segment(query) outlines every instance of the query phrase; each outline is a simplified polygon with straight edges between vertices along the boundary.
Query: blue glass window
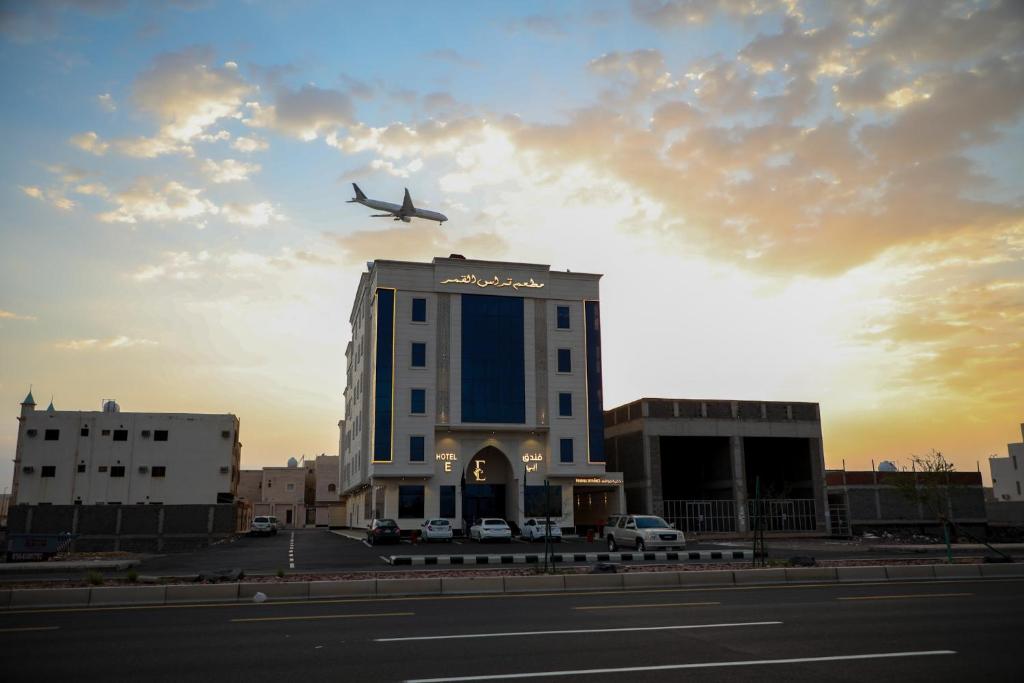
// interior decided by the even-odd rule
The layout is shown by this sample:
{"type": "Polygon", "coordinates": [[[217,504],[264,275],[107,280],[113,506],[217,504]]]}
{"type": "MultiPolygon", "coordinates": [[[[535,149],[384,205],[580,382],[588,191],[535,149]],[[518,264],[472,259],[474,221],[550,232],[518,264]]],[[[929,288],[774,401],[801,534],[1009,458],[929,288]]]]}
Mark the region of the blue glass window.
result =
{"type": "Polygon", "coordinates": [[[588,438],[588,461],[605,463],[604,441],[603,402],[601,356],[601,337],[599,303],[595,301],[586,301],[585,306],[586,327],[585,331],[586,345],[587,410],[589,431],[588,438]]]}
{"type": "Polygon", "coordinates": [[[548,504],[545,510],[545,487],[526,485],[525,490],[525,511],[527,517],[544,518],[548,513],[552,518],[562,517],[562,499],[561,486],[554,485],[548,486],[548,504]]]}
{"type": "Polygon", "coordinates": [[[440,500],[439,515],[441,517],[453,519],[456,515],[456,508],[455,485],[449,486],[440,486],[439,499],[440,500]]]}
{"type": "Polygon", "coordinates": [[[570,438],[562,438],[560,441],[560,463],[573,463],[573,440],[570,438]]]}
{"type": "Polygon", "coordinates": [[[412,301],[412,322],[426,322],[427,319],[426,298],[414,298],[412,301]]]}
{"type": "Polygon", "coordinates": [[[411,406],[410,411],[413,414],[425,414],[426,410],[425,404],[426,400],[424,389],[412,389],[410,397],[411,406]]]}
{"type": "Polygon", "coordinates": [[[570,329],[570,308],[567,306],[556,306],[557,328],[559,329],[570,329]]]}
{"type": "Polygon", "coordinates": [[[422,368],[426,366],[426,344],[421,342],[413,342],[411,346],[411,361],[412,367],[422,368]]]}
{"type": "Polygon", "coordinates": [[[557,354],[557,371],[560,373],[571,373],[571,353],[570,349],[558,349],[557,354]]]}
{"type": "Polygon", "coordinates": [[[568,417],[572,416],[572,393],[559,393],[559,416],[568,417]]]}
{"type": "Polygon", "coordinates": [[[373,461],[392,461],[392,409],[394,317],[394,307],[395,291],[390,289],[377,289],[376,326],[377,330],[375,356],[376,370],[374,390],[375,419],[374,424],[373,461]]]}
{"type": "Polygon", "coordinates": [[[425,440],[423,436],[411,436],[409,443],[409,458],[410,462],[424,462],[424,448],[425,440]]]}
{"type": "Polygon", "coordinates": [[[525,420],[524,305],[522,298],[501,296],[463,294],[461,298],[461,363],[462,421],[469,423],[490,423],[523,424],[525,420]]]}
{"type": "Polygon", "coordinates": [[[399,518],[422,518],[424,515],[424,485],[405,485],[399,487],[399,509],[398,514],[399,518]]]}

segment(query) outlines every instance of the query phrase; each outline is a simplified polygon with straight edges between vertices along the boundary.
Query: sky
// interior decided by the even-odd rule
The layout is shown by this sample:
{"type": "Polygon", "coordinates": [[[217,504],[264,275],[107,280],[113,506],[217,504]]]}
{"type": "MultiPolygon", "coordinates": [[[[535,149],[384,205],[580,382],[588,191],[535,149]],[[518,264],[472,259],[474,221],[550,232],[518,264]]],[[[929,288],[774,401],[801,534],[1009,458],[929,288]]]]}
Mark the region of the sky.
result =
{"type": "Polygon", "coordinates": [[[349,315],[360,273],[372,259],[428,260],[453,253],[601,273],[606,408],[646,396],[819,402],[827,466],[857,469],[938,449],[961,470],[974,470],[1022,436],[1024,385],[1024,3],[1008,1],[637,0],[633,2],[263,2],[0,1],[0,391],[8,416],[0,425],[0,483],[11,481],[19,405],[31,385],[40,409],[93,410],[112,397],[127,411],[234,413],[240,417],[244,467],[283,465],[287,457],[337,452],[349,315]],[[393,223],[347,202],[353,180],[374,198],[398,202],[406,186],[419,206],[447,213],[448,223],[393,223]]]}

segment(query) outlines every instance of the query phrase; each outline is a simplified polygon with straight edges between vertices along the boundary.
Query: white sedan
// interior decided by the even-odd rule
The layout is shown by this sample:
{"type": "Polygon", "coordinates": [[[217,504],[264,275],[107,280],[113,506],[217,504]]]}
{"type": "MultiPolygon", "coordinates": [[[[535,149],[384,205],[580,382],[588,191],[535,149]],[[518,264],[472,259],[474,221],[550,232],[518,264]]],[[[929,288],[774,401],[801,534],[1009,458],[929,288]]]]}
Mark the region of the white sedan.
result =
{"type": "MultiPolygon", "coordinates": [[[[545,519],[530,518],[524,522],[522,530],[522,535],[524,539],[530,541],[543,540],[545,537],[545,519]]],[[[556,521],[552,520],[550,524],[548,535],[554,541],[561,541],[562,537],[562,532],[556,521]]]]}
{"type": "Polygon", "coordinates": [[[481,519],[477,519],[471,527],[469,535],[471,540],[475,540],[479,542],[488,541],[498,541],[511,542],[512,535],[511,530],[505,520],[496,518],[485,518],[481,519]]]}
{"type": "Polygon", "coordinates": [[[449,520],[440,518],[430,519],[422,523],[420,535],[423,541],[427,542],[435,540],[451,542],[453,535],[453,531],[449,520]]]}

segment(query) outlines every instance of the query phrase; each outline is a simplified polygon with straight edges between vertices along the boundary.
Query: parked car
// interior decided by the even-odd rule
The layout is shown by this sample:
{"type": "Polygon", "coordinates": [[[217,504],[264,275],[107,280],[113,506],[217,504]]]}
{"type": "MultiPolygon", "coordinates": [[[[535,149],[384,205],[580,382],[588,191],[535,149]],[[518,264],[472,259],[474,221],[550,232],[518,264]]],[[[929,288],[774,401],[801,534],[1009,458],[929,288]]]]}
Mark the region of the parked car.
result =
{"type": "Polygon", "coordinates": [[[485,518],[481,519],[477,519],[470,528],[470,539],[482,542],[485,540],[511,542],[512,537],[512,533],[510,528],[505,520],[496,518],[485,518]]]}
{"type": "Polygon", "coordinates": [[[268,517],[275,530],[275,532],[284,529],[285,525],[279,521],[277,517],[272,515],[268,517]]]}
{"type": "Polygon", "coordinates": [[[426,542],[434,540],[446,541],[450,542],[453,537],[453,532],[451,524],[448,519],[436,518],[427,520],[421,524],[421,538],[426,542]]]}
{"type": "Polygon", "coordinates": [[[257,516],[253,518],[250,527],[250,535],[277,535],[277,529],[270,516],[257,516]]]}
{"type": "MultiPolygon", "coordinates": [[[[525,521],[522,530],[522,537],[526,540],[533,541],[545,539],[545,529],[546,523],[545,519],[530,518],[525,521]]],[[[548,534],[552,540],[560,542],[562,539],[562,532],[556,521],[551,521],[548,534]]]]}
{"type": "Polygon", "coordinates": [[[367,543],[372,546],[378,543],[386,543],[388,542],[399,543],[401,538],[400,529],[396,522],[391,519],[374,519],[368,528],[367,533],[367,543]]]}
{"type": "Polygon", "coordinates": [[[686,545],[684,534],[659,517],[650,515],[625,515],[611,517],[602,534],[606,538],[609,551],[615,551],[620,547],[643,551],[657,548],[674,549],[684,549],[686,545]]]}

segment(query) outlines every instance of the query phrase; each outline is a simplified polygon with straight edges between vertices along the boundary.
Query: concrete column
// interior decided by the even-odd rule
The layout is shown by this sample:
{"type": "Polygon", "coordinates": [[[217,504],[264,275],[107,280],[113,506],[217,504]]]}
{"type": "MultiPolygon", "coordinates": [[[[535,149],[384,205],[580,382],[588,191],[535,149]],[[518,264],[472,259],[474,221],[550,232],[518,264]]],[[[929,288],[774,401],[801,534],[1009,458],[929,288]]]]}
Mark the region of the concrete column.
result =
{"type": "Polygon", "coordinates": [[[650,515],[664,516],[663,490],[662,485],[661,466],[660,437],[651,435],[647,440],[647,485],[650,503],[650,515]]]}
{"type": "Polygon", "coordinates": [[[816,531],[820,533],[827,533],[830,529],[829,514],[825,481],[822,439],[810,439],[809,444],[815,505],[816,521],[816,531]]]}
{"type": "Polygon", "coordinates": [[[164,527],[165,515],[163,506],[161,505],[158,510],[157,539],[157,549],[160,553],[163,549],[164,541],[163,537],[164,531],[164,527]]]}
{"type": "Polygon", "coordinates": [[[747,512],[747,502],[748,496],[746,484],[745,457],[742,437],[732,436],[730,440],[730,448],[733,485],[733,496],[736,508],[737,532],[749,532],[749,526],[747,512]]]}
{"type": "Polygon", "coordinates": [[[120,550],[120,546],[122,522],[122,506],[118,504],[115,517],[115,529],[114,550],[115,552],[120,550]]]}

